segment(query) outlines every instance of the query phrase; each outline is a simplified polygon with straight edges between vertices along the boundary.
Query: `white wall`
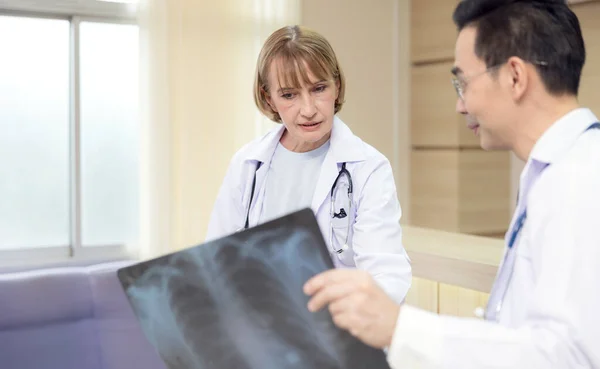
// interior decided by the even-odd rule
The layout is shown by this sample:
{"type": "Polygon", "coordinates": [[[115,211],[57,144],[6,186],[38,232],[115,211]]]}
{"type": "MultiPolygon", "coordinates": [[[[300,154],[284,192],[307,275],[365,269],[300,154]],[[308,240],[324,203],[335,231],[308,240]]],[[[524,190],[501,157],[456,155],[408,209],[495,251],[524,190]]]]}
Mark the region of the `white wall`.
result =
{"type": "Polygon", "coordinates": [[[203,241],[213,204],[232,155],[245,143],[252,139],[268,126],[257,116],[252,90],[256,58],[264,38],[281,25],[299,21],[299,0],[270,1],[266,0],[241,1],[237,0],[203,1],[193,0],[147,0],[148,11],[142,13],[142,32],[149,32],[148,45],[151,64],[148,85],[152,89],[146,97],[146,123],[150,123],[145,139],[144,150],[148,161],[145,165],[144,177],[145,181],[142,227],[145,238],[142,242],[143,256],[149,256],[194,245],[203,241]],[[162,119],[156,119],[157,114],[163,115],[162,119]]]}
{"type": "Polygon", "coordinates": [[[387,156],[394,168],[400,201],[404,212],[402,222],[407,223],[410,216],[409,169],[410,142],[409,127],[409,93],[410,83],[409,32],[410,0],[378,0],[374,1],[354,0],[302,0],[302,17],[303,25],[314,29],[327,37],[337,54],[347,79],[346,102],[339,115],[357,135],[387,156]]]}

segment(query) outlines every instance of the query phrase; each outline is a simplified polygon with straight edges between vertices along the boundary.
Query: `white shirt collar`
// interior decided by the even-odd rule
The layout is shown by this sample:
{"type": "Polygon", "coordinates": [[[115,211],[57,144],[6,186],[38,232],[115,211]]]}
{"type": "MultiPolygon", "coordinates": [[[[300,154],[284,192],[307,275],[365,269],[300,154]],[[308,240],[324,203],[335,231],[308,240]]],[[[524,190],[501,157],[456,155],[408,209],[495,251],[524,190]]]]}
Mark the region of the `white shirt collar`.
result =
{"type": "Polygon", "coordinates": [[[530,159],[543,163],[550,164],[557,159],[563,156],[566,151],[571,148],[577,139],[589,126],[598,121],[598,119],[590,109],[584,108],[578,108],[568,113],[551,125],[542,135],[535,144],[530,155],[530,159]]]}

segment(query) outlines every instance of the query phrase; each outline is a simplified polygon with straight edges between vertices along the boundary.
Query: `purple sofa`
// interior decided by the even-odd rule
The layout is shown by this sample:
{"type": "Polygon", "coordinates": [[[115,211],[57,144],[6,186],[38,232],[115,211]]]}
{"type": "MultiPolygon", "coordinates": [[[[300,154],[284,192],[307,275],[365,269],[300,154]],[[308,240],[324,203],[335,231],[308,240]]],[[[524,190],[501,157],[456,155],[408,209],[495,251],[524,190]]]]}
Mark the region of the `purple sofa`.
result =
{"type": "Polygon", "coordinates": [[[0,369],[165,369],[165,366],[154,349],[144,337],[116,277],[116,269],[133,262],[123,261],[84,266],[58,267],[25,271],[0,273],[0,369]]]}

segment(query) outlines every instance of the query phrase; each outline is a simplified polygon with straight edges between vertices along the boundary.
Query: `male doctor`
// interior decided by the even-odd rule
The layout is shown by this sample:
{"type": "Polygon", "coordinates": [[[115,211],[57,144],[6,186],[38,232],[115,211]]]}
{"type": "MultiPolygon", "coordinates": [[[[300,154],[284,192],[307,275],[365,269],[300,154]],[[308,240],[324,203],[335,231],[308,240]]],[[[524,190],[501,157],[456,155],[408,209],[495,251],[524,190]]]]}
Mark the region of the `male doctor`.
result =
{"type": "Polygon", "coordinates": [[[600,368],[600,165],[600,125],[596,116],[590,110],[579,107],[577,97],[585,50],[578,19],[563,0],[546,1],[506,0],[464,0],[458,4],[453,17],[459,31],[455,49],[454,86],[458,94],[457,111],[466,117],[468,127],[479,137],[481,146],[487,150],[508,149],[527,162],[521,176],[518,204],[507,234],[505,254],[492,291],[484,320],[442,316],[395,303],[363,272],[352,270],[327,271],[306,282],[305,292],[312,296],[308,308],[313,311],[328,306],[336,324],[371,346],[388,349],[388,361],[393,368],[455,368],[459,369],[508,368],[537,369],[600,368]]]}

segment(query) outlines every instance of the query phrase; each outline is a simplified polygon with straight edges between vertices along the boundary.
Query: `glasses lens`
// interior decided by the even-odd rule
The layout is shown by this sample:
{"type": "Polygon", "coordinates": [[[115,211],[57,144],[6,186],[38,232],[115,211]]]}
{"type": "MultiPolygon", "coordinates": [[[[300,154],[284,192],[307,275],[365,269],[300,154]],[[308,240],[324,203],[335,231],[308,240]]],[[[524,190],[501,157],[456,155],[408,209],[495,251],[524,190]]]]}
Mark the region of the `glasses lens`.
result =
{"type": "Polygon", "coordinates": [[[452,81],[453,87],[454,87],[459,98],[463,99],[463,96],[461,84],[459,80],[455,78],[453,78],[452,81]]]}

